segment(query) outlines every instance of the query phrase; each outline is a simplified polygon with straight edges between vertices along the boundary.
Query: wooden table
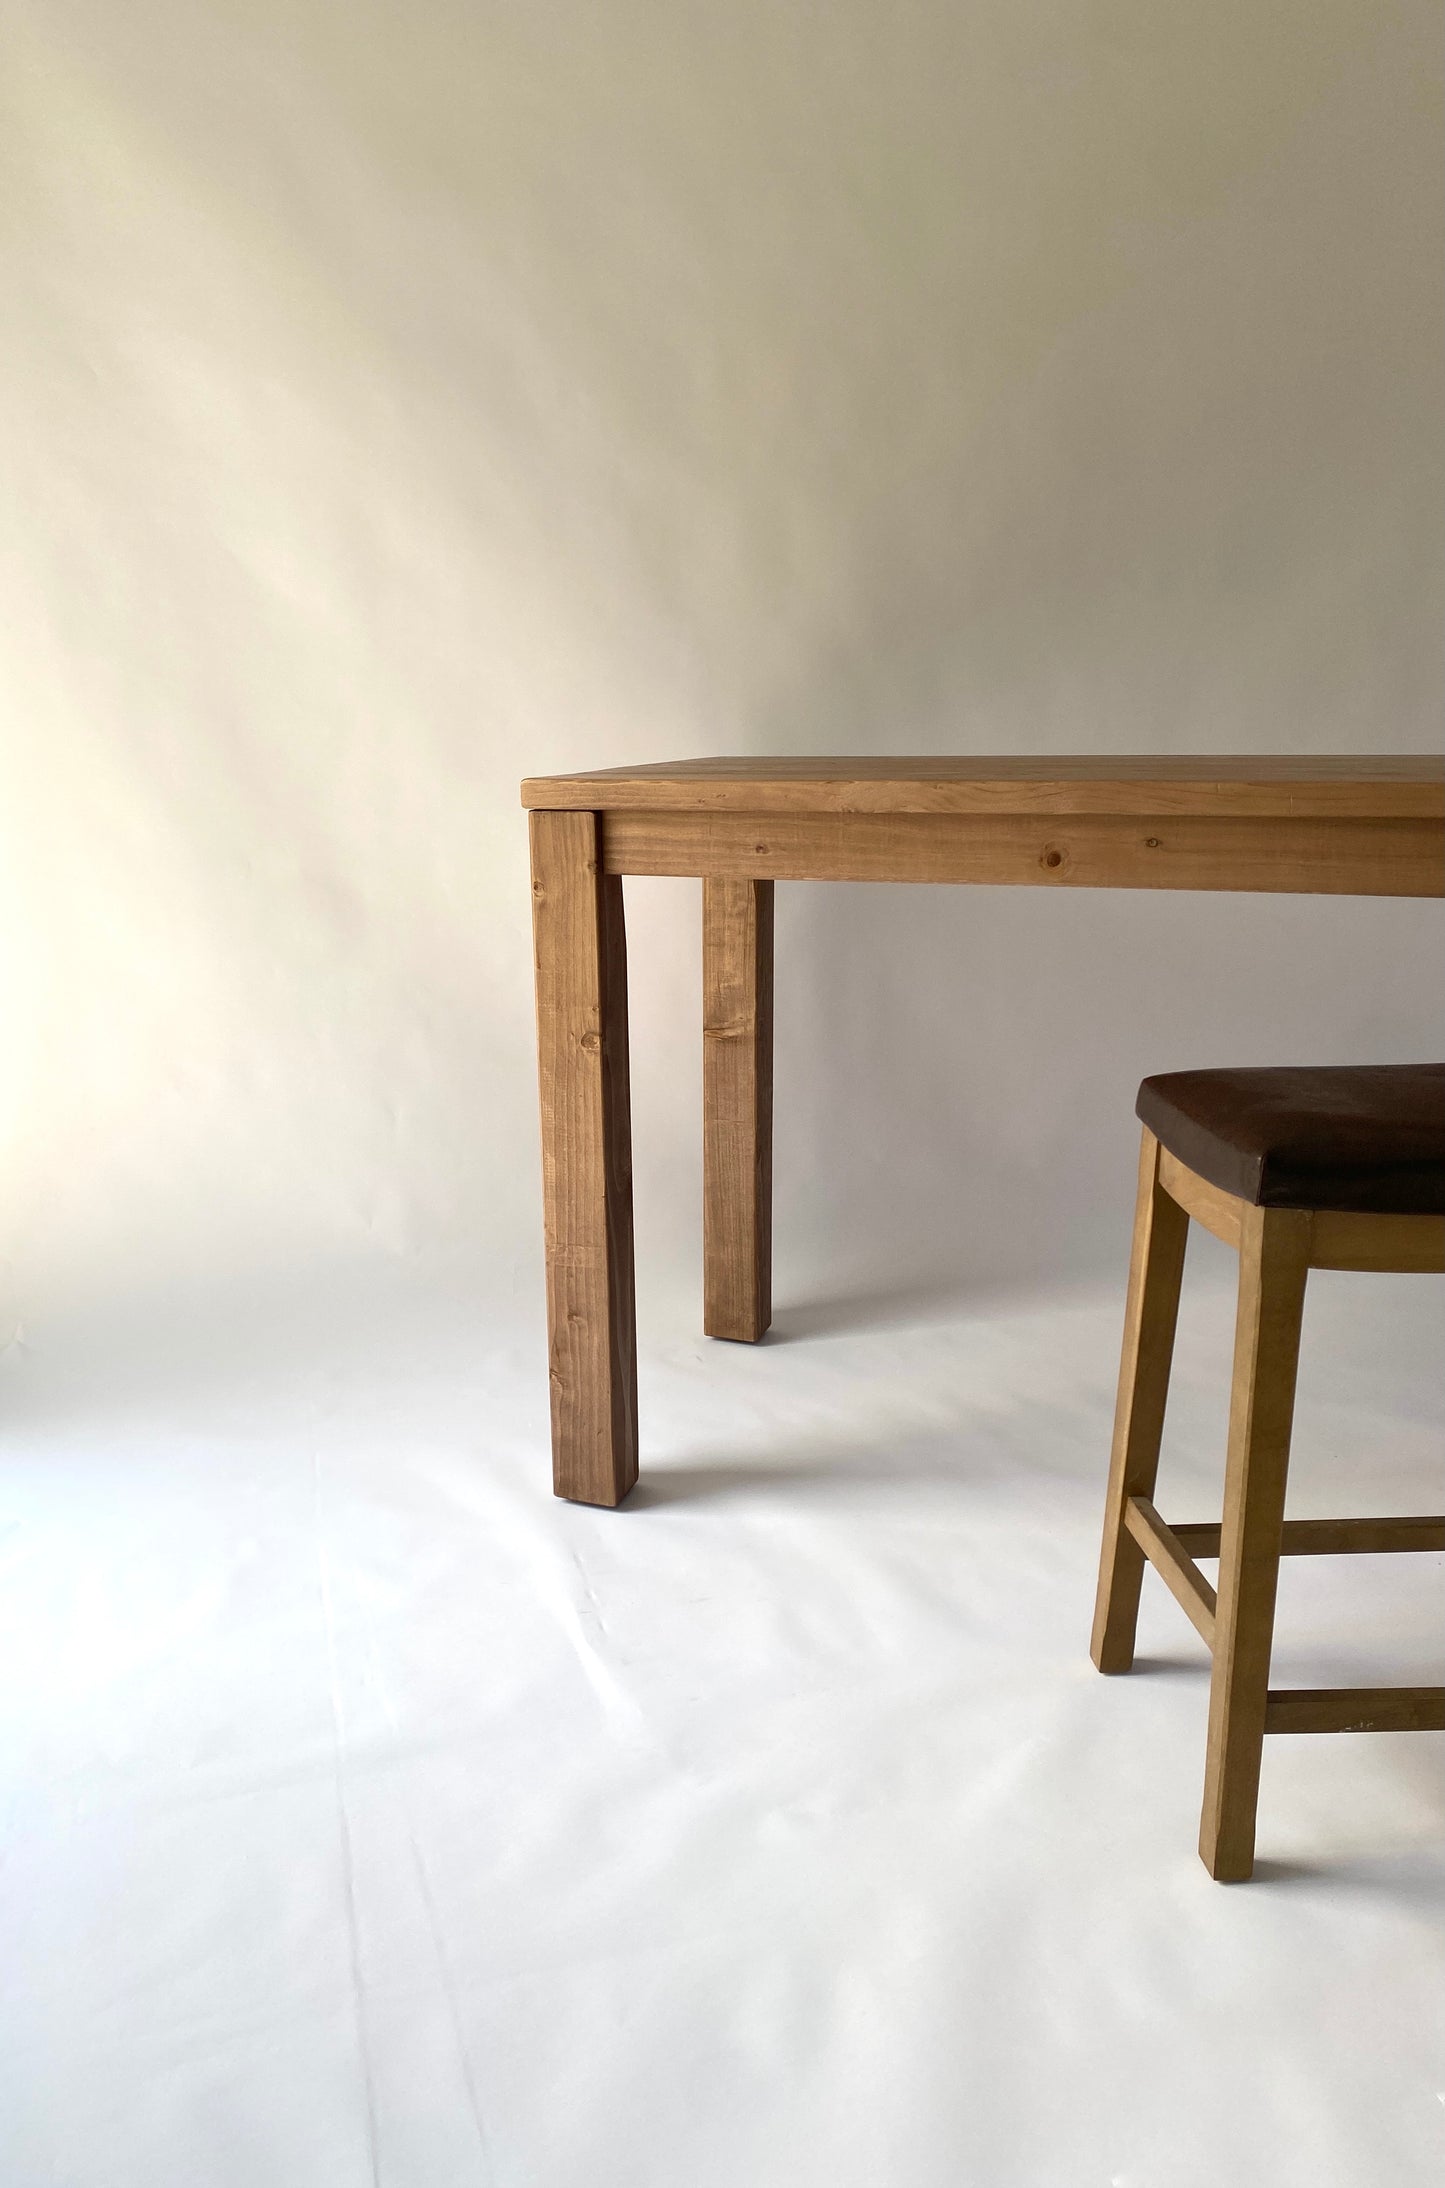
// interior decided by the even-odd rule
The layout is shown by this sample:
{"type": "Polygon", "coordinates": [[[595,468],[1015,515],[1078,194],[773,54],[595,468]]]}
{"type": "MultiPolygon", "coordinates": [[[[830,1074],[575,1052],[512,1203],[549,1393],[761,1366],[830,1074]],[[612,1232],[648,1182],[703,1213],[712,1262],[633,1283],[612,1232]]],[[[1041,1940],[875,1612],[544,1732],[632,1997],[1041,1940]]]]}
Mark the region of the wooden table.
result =
{"type": "Polygon", "coordinates": [[[703,881],[705,1330],[713,1336],[756,1342],[770,1323],[773,881],[856,880],[1418,896],[1445,895],[1445,762],[1426,758],[928,758],[699,760],[529,780],[521,788],[530,813],[555,1492],[568,1499],[615,1507],[637,1479],[637,1404],[626,967],[622,881],[625,874],[695,876],[703,881]]]}

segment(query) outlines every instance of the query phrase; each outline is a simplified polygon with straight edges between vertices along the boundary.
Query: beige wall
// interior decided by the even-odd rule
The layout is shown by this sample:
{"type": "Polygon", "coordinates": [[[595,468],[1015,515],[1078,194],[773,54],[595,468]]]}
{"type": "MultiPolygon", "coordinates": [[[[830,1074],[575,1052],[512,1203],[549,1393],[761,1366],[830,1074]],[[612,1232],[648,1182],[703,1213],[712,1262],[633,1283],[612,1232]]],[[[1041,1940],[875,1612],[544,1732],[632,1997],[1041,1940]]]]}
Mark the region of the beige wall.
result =
{"type": "MultiPolygon", "coordinates": [[[[113,1283],[148,1268],[485,1242],[532,1280],[535,1162],[520,774],[710,750],[1426,750],[1438,741],[1442,366],[1436,9],[1377,0],[1205,5],[631,0],[318,5],[244,0],[10,0],[0,64],[0,526],[5,1166],[0,1218],[23,1293],[49,1271],[113,1283]]],[[[908,1266],[1033,1268],[1110,1259],[1128,1192],[1128,1103],[1139,1071],[1185,1061],[1415,1055],[1435,1049],[1436,908],[1410,905],[823,890],[782,892],[781,1256],[802,1288],[908,1266]]],[[[641,1223],[659,1260],[688,1251],[695,1226],[696,892],[658,883],[634,889],[641,1223]]]]}

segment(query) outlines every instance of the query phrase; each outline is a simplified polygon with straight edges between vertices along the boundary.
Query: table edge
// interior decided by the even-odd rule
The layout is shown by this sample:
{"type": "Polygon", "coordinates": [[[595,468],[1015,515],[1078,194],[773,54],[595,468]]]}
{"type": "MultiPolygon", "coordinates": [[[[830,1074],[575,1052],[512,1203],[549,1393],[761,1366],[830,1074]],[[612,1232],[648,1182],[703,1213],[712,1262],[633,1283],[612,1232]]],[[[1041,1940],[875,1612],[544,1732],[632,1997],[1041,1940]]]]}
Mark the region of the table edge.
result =
{"type": "Polygon", "coordinates": [[[1274,781],[1227,775],[1190,778],[1107,777],[973,778],[968,779],[679,777],[619,773],[526,778],[521,785],[521,803],[528,811],[587,810],[602,812],[808,814],[1144,815],[1359,820],[1445,820],[1445,760],[1437,779],[1426,760],[1417,778],[1319,776],[1274,781]]]}

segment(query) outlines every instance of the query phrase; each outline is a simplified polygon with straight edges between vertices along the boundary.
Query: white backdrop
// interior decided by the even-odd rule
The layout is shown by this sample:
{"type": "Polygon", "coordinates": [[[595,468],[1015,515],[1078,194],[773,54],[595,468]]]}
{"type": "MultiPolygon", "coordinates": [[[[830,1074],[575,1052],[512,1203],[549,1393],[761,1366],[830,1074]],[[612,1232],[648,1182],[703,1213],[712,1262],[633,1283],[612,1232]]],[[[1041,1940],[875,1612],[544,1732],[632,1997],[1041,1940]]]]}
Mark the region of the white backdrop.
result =
{"type": "MultiPolygon", "coordinates": [[[[1217,2177],[1302,2188],[1433,2178],[1440,2127],[1437,1805],[1425,1743],[1299,1743],[1273,1768],[1273,1882],[1222,1900],[1195,1872],[1198,1664],[1160,1610],[1156,1687],[1090,1684],[1081,1658],[1129,1214],[1137,1078],[1184,1064],[1415,1058],[1440,1052],[1438,905],[1045,892],[779,888],[778,1347],[699,1345],[699,912],[691,884],[629,883],[646,1466],[636,1519],[548,1503],[523,774],[713,752],[1417,752],[1438,744],[1442,598],[1437,11],[1413,0],[1110,6],[687,0],[349,0],[7,0],[0,58],[0,1028],[9,1617],[22,1678],[9,1717],[11,2183],[501,2181],[509,2188],[849,2188],[1193,2188],[1217,2177]],[[1369,2042],[1331,1997],[1369,1997],[1369,2042]]],[[[1438,1504],[1426,1286],[1328,1292],[1313,1341],[1317,1505],[1438,1504]]],[[[1439,1563],[1422,1580],[1301,1582],[1302,1682],[1433,1675],[1439,1563]],[[1376,1635],[1374,1666],[1330,1654],[1349,1619],[1376,1635]]],[[[1212,1293],[1178,1433],[1209,1480],[1228,1333],[1212,1293]]]]}
{"type": "MultiPolygon", "coordinates": [[[[537,1272],[529,950],[520,775],[707,751],[1423,750],[1438,739],[1440,218],[1431,175],[1439,77],[1431,9],[1367,4],[1149,9],[695,6],[353,8],[10,1],[5,69],[3,725],[6,1158],[0,1228],[25,1298],[50,1274],[112,1290],[145,1272],[476,1246],[537,1272]]],[[[922,1270],[973,1251],[934,1182],[942,1168],[1032,1268],[1111,1254],[1132,1086],[1142,1071],[1192,1061],[1428,1054],[1439,917],[1421,906],[783,890],[780,1252],[830,1269],[878,1254],[922,1270]]],[[[696,1254],[697,892],[633,885],[642,1208],[657,1253],[696,1254]]]]}

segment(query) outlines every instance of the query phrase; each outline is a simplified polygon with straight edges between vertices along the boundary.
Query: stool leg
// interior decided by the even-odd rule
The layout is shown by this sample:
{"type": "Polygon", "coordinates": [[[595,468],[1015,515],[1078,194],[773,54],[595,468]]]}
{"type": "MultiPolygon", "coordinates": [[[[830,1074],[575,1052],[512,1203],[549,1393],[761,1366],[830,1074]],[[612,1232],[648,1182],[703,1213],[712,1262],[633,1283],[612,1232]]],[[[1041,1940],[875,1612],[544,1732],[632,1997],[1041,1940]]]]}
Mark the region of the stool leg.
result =
{"type": "Polygon", "coordinates": [[[1309,1258],[1311,1219],[1306,1212],[1249,1207],[1244,1215],[1240,1241],[1239,1288],[1200,1852],[1211,1875],[1222,1881],[1244,1881],[1252,1873],[1257,1802],[1302,1313],[1309,1258]]]}
{"type": "Polygon", "coordinates": [[[1091,1647],[1093,1661],[1102,1673],[1125,1673],[1132,1666],[1144,1554],[1123,1524],[1130,1496],[1152,1497],[1158,1466],[1189,1220],[1159,1183],[1159,1143],[1147,1129],[1142,1139],[1124,1334],[1102,1552],[1091,1647]]]}

